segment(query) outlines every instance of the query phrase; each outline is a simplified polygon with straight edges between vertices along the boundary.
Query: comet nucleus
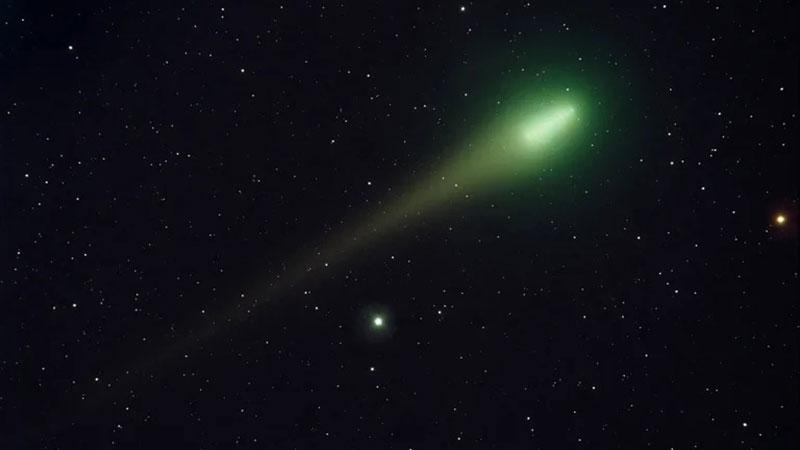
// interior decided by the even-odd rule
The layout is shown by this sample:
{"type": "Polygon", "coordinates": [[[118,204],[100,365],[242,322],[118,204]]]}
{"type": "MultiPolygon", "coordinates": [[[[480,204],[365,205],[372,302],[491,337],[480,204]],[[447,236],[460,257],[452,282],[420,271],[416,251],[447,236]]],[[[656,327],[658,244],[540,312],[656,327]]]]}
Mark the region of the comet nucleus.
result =
{"type": "Polygon", "coordinates": [[[564,105],[542,112],[523,126],[523,140],[527,149],[537,149],[548,144],[570,125],[575,119],[576,111],[575,107],[568,105],[564,105]]]}

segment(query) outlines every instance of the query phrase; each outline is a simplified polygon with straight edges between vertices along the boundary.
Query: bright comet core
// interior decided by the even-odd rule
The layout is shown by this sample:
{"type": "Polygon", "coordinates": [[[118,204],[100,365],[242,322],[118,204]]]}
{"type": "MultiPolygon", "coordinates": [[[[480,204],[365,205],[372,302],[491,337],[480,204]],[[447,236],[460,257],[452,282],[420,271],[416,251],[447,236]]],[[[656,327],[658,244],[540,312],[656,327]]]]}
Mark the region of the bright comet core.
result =
{"type": "Polygon", "coordinates": [[[524,126],[524,137],[525,141],[535,148],[549,143],[574,119],[576,111],[574,107],[570,105],[564,105],[542,113],[524,126]]]}

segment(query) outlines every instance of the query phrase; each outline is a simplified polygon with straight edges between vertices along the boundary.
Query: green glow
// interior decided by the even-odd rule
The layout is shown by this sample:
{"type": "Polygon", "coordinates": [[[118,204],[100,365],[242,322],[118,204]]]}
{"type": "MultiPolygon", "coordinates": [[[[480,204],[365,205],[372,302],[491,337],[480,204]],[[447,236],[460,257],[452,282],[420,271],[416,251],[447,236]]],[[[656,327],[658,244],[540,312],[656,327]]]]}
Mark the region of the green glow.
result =
{"type": "Polygon", "coordinates": [[[576,114],[576,109],[571,105],[564,105],[545,112],[536,117],[523,127],[523,138],[526,143],[531,145],[525,146],[529,149],[539,148],[550,143],[557,136],[574,121],[576,114]]]}
{"type": "Polygon", "coordinates": [[[373,324],[374,326],[379,328],[383,326],[384,325],[384,321],[382,317],[381,316],[377,316],[373,318],[373,324]]]}

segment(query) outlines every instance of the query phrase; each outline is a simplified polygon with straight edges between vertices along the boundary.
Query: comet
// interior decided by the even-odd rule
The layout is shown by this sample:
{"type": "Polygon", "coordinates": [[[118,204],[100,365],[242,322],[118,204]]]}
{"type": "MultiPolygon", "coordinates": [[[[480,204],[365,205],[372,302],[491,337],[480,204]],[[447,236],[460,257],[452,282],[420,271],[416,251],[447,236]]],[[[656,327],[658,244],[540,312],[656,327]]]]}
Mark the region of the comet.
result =
{"type": "MultiPolygon", "coordinates": [[[[579,107],[573,102],[561,101],[520,102],[509,112],[499,117],[448,157],[443,158],[443,163],[418,180],[410,182],[407,188],[394,198],[381,203],[380,207],[348,222],[337,232],[309,251],[300,252],[283,265],[285,269],[270,280],[259,281],[248,295],[234,300],[221,310],[203,317],[179,334],[177,338],[137,367],[141,370],[156,366],[179,355],[185,355],[190,348],[202,348],[202,344],[225,331],[252,318],[262,306],[294,292],[300,284],[307,284],[323,274],[328,273],[338,265],[353,258],[357,252],[380,240],[394,237],[422,222],[423,218],[442,214],[469,199],[532,173],[544,162],[567,143],[569,134],[575,131],[581,121],[579,107]]],[[[374,317],[371,324],[375,328],[384,328],[385,320],[381,317],[374,317]]]]}

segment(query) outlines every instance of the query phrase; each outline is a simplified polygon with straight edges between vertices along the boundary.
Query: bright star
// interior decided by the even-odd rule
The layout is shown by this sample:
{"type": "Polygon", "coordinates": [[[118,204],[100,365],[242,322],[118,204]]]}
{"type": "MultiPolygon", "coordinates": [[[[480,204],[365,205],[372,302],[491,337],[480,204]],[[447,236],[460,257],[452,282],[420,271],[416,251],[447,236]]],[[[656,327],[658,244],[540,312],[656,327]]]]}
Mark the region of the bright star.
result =
{"type": "Polygon", "coordinates": [[[779,214],[775,217],[775,221],[777,225],[781,225],[785,224],[786,220],[786,219],[785,215],[781,214],[779,214]]]}
{"type": "Polygon", "coordinates": [[[375,327],[382,327],[384,323],[383,318],[379,316],[375,316],[373,320],[373,323],[375,327]]]}

